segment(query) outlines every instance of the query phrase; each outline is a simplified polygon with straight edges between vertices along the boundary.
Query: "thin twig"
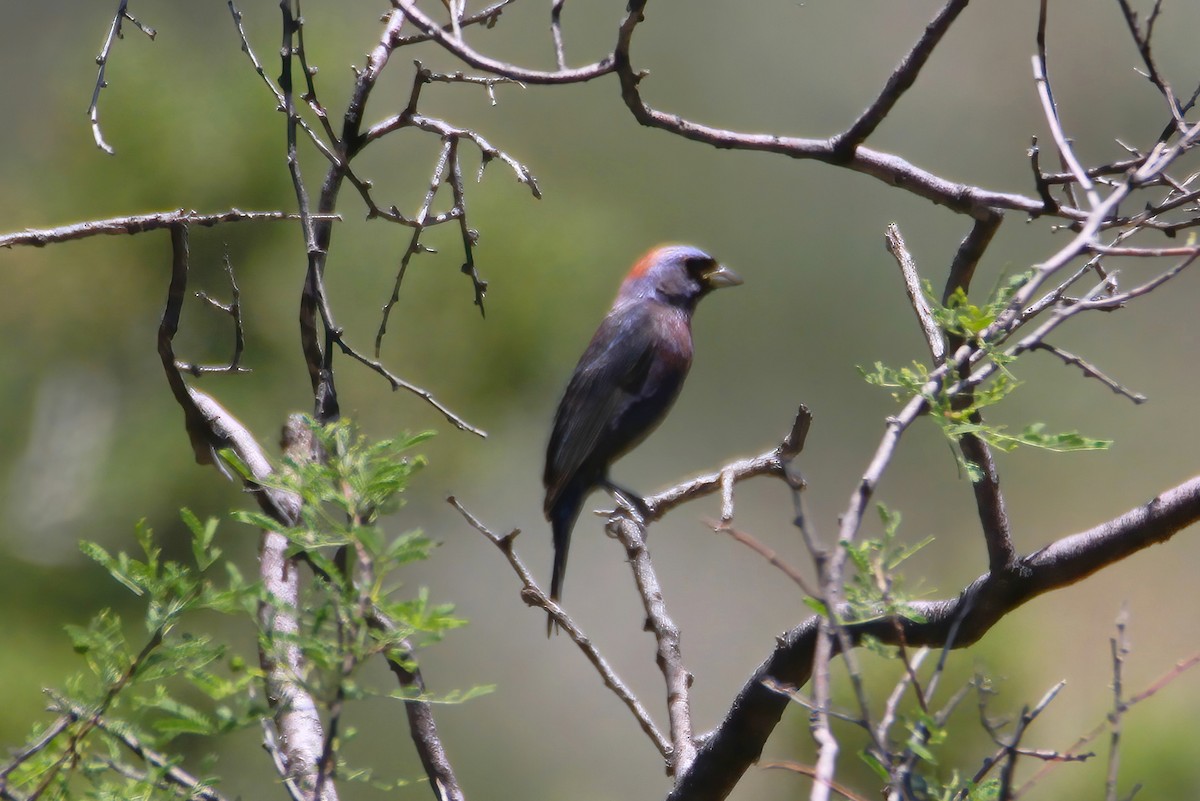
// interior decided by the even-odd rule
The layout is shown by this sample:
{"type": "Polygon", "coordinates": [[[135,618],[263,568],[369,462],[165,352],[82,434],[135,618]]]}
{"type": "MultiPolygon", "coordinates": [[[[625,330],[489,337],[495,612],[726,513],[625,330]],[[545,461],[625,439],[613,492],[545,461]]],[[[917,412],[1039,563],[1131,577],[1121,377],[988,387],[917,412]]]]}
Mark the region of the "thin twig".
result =
{"type": "Polygon", "coordinates": [[[963,9],[968,5],[968,0],[949,0],[931,21],[927,24],[922,35],[894,71],[877,97],[847,130],[832,139],[834,151],[847,154],[867,139],[889,114],[906,91],[915,83],[920,71],[963,9]]]}
{"type": "Polygon", "coordinates": [[[42,732],[38,738],[23,748],[12,752],[9,762],[0,767],[0,793],[7,791],[7,780],[9,775],[27,761],[44,750],[74,722],[75,718],[70,715],[62,714],[42,732]]]}
{"type": "Polygon", "coordinates": [[[446,499],[464,518],[468,524],[500,549],[522,583],[521,597],[526,603],[551,615],[559,629],[566,632],[588,660],[596,669],[604,683],[629,710],[661,755],[666,759],[671,753],[671,743],[659,730],[644,707],[631,690],[619,677],[592,642],[565,611],[542,591],[515,551],[514,543],[519,531],[515,530],[505,535],[495,534],[465,508],[453,495],[446,499]]]}
{"type": "Polygon", "coordinates": [[[1137,405],[1148,401],[1147,396],[1130,390],[1101,371],[1095,366],[1081,357],[1058,347],[1045,342],[1039,342],[1032,349],[1045,350],[1060,358],[1064,363],[1079,367],[1085,377],[1094,378],[1110,388],[1113,392],[1127,398],[1137,405]]]}
{"type": "Polygon", "coordinates": [[[437,192],[444,180],[451,149],[450,139],[443,140],[441,152],[435,162],[435,167],[423,202],[414,219],[416,224],[408,245],[400,261],[391,296],[382,308],[380,323],[376,333],[374,355],[376,359],[380,358],[383,339],[386,333],[391,311],[399,300],[401,286],[411,259],[416,254],[430,251],[419,241],[424,230],[437,192]]]}
{"type": "Polygon", "coordinates": [[[1110,741],[1108,765],[1106,776],[1106,801],[1118,801],[1117,785],[1120,763],[1120,748],[1124,715],[1128,708],[1123,696],[1123,671],[1125,659],[1130,650],[1126,631],[1129,614],[1128,606],[1124,604],[1116,619],[1116,635],[1110,639],[1110,645],[1112,661],[1112,682],[1113,704],[1112,711],[1109,716],[1110,730],[1110,741]]]}
{"type": "Polygon", "coordinates": [[[788,466],[803,449],[812,420],[812,415],[806,406],[800,405],[792,426],[780,445],[756,456],[727,463],[716,471],[683,482],[644,499],[649,523],[661,519],[667,512],[684,503],[717,492],[723,492],[725,486],[761,475],[772,475],[782,478],[791,485],[792,477],[788,472],[788,466]]]}
{"type": "Polygon", "coordinates": [[[779,570],[801,589],[807,596],[816,597],[816,594],[802,574],[784,560],[773,550],[748,533],[740,530],[727,523],[709,520],[705,522],[714,532],[727,534],[740,544],[744,545],[762,557],[773,567],[779,570]]]}
{"type": "Polygon", "coordinates": [[[234,345],[232,357],[227,365],[209,366],[192,363],[182,363],[177,361],[176,366],[181,370],[197,377],[205,373],[235,373],[250,372],[249,368],[240,367],[240,362],[245,346],[245,336],[241,312],[240,291],[237,285],[230,256],[227,249],[222,260],[231,286],[231,300],[229,304],[224,304],[210,296],[204,291],[195,292],[195,297],[211,307],[231,317],[234,325],[234,345]]]}
{"type": "Polygon", "coordinates": [[[1020,741],[1029,727],[1063,688],[1067,682],[1061,681],[1049,689],[1032,709],[1027,708],[1023,710],[1012,735],[1005,740],[987,719],[983,694],[980,701],[980,716],[983,727],[1000,747],[995,754],[985,759],[981,767],[972,778],[971,782],[955,796],[956,801],[966,798],[967,788],[979,785],[996,765],[1001,765],[999,798],[1014,798],[1011,785],[1017,756],[1034,756],[1047,760],[1058,759],[1060,755],[1052,753],[1042,753],[1020,748],[1020,741]]]}
{"type": "Polygon", "coordinates": [[[460,136],[449,139],[451,169],[448,181],[451,187],[455,207],[459,212],[458,218],[465,260],[459,270],[471,280],[474,294],[474,303],[479,309],[482,316],[486,317],[484,302],[488,283],[480,277],[475,261],[474,255],[479,236],[477,231],[469,227],[460,156],[458,150],[460,136]]]}
{"type": "Polygon", "coordinates": [[[1032,57],[1033,72],[1039,98],[1042,104],[1044,115],[1060,154],[1079,186],[1084,190],[1090,205],[1094,210],[1099,204],[1099,197],[1091,180],[1076,157],[1072,147],[1063,130],[1056,105],[1051,90],[1047,72],[1044,34],[1047,8],[1047,0],[1041,0],[1039,23],[1039,52],[1032,57]]]}
{"type": "MultiPolygon", "coordinates": [[[[812,678],[814,689],[814,711],[810,718],[810,731],[819,748],[814,773],[814,783],[809,797],[811,801],[827,801],[834,780],[839,744],[830,727],[828,710],[832,702],[829,668],[832,659],[835,636],[830,619],[822,616],[819,623],[817,640],[812,663],[812,678]]],[[[824,597],[829,598],[827,585],[823,585],[824,597]]]]}
{"type": "Polygon", "coordinates": [[[565,84],[585,82],[613,72],[615,68],[614,59],[610,56],[585,67],[560,69],[554,72],[547,72],[525,68],[492,59],[471,48],[460,39],[445,31],[433,20],[422,12],[413,0],[392,0],[392,7],[401,11],[423,33],[470,66],[514,79],[529,84],[565,84]]]}
{"type": "MultiPolygon", "coordinates": [[[[170,758],[148,747],[122,727],[111,726],[104,717],[97,717],[96,728],[123,745],[127,749],[137,757],[153,767],[163,771],[162,775],[165,780],[187,791],[189,798],[201,799],[201,801],[225,801],[225,797],[220,793],[177,765],[173,764],[170,758]]],[[[90,712],[66,698],[53,693],[54,707],[72,720],[79,721],[87,718],[90,712]]]]}
{"type": "Polygon", "coordinates": [[[911,686],[916,686],[916,672],[930,652],[928,648],[921,647],[911,658],[906,660],[905,670],[893,688],[884,706],[884,712],[876,726],[875,737],[876,742],[887,742],[890,736],[890,730],[895,720],[899,704],[906,690],[911,686]]]}
{"type": "MultiPolygon", "coordinates": [[[[763,762],[759,767],[765,770],[774,769],[779,769],[816,779],[817,775],[817,769],[812,767],[793,762],[763,762]]],[[[867,801],[865,797],[860,795],[843,785],[835,781],[828,782],[829,788],[850,801],[867,801]]]]}
{"type": "MultiPolygon", "coordinates": [[[[1175,681],[1187,671],[1200,665],[1200,651],[1180,661],[1140,692],[1130,697],[1125,704],[1126,711],[1138,704],[1152,697],[1175,681]]],[[[1108,729],[1111,721],[1107,718],[1087,733],[1078,738],[1066,751],[1062,752],[1062,761],[1087,759],[1094,755],[1090,753],[1083,754],[1079,752],[1108,729]]],[[[1056,763],[1050,762],[1044,765],[1017,790],[1017,796],[1024,795],[1036,783],[1056,767],[1056,763]]]]}
{"type": "Polygon", "coordinates": [[[107,154],[114,155],[115,151],[104,139],[99,122],[98,105],[101,90],[108,86],[105,76],[109,58],[116,39],[123,38],[122,29],[124,21],[128,20],[153,41],[157,32],[152,28],[144,25],[127,12],[128,0],[120,0],[119,4],[103,46],[96,60],[98,67],[96,82],[88,109],[88,115],[96,145],[107,154]]]}
{"type": "Polygon", "coordinates": [[[915,262],[896,223],[889,223],[885,232],[885,240],[889,251],[896,260],[900,269],[906,293],[920,324],[934,363],[938,365],[944,362],[946,347],[942,331],[935,319],[926,297],[915,262]]]}
{"type": "Polygon", "coordinates": [[[1158,90],[1166,102],[1176,130],[1182,132],[1186,127],[1186,122],[1173,90],[1162,76],[1153,57],[1152,46],[1154,26],[1161,12],[1162,0],[1155,0],[1147,21],[1144,34],[1140,29],[1137,19],[1137,15],[1127,0],[1118,0],[1118,4],[1121,9],[1128,29],[1146,68],[1146,77],[1158,90]]]}
{"type": "MultiPolygon", "coordinates": [[[[222,212],[207,214],[181,209],[82,222],[48,229],[28,229],[18,232],[0,235],[0,248],[10,248],[20,246],[40,247],[61,242],[77,240],[99,235],[131,235],[170,228],[181,223],[201,227],[212,227],[219,224],[246,221],[289,221],[299,219],[297,215],[276,211],[244,211],[234,208],[222,212]]],[[[340,215],[322,215],[323,219],[332,221],[341,219],[340,215]]]]}
{"type": "MultiPolygon", "coordinates": [[[[504,8],[517,0],[498,0],[498,1],[472,14],[464,16],[458,21],[459,29],[465,28],[472,25],[482,25],[486,28],[492,28],[498,21],[504,8]]],[[[390,44],[393,50],[408,45],[431,40],[435,37],[431,34],[421,33],[413,35],[393,37],[390,44]]],[[[452,34],[454,30],[454,25],[448,24],[441,27],[441,31],[445,34],[452,34]]]]}

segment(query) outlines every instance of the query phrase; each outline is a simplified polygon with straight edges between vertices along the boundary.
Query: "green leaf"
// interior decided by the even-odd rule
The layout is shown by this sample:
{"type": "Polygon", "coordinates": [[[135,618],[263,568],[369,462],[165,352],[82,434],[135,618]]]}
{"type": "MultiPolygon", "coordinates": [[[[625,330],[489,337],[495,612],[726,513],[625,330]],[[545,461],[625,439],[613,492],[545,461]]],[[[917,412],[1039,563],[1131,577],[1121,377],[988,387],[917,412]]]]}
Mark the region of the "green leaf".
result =
{"type": "Polygon", "coordinates": [[[192,544],[193,555],[197,565],[201,571],[207,570],[221,555],[221,550],[212,546],[218,524],[217,518],[210,518],[203,523],[186,507],[180,510],[181,517],[193,535],[192,544]]]}
{"type": "Polygon", "coordinates": [[[828,617],[828,608],[825,603],[811,596],[805,596],[801,601],[818,615],[828,617]]]}
{"type": "Polygon", "coordinates": [[[881,781],[888,781],[890,777],[887,769],[875,754],[865,751],[858,751],[859,758],[878,776],[881,781]]]}
{"type": "Polygon", "coordinates": [[[388,692],[387,697],[408,701],[413,700],[418,700],[428,703],[450,705],[460,704],[491,693],[495,691],[497,685],[478,685],[465,690],[454,690],[438,695],[429,694],[414,687],[388,692]]]}
{"type": "Polygon", "coordinates": [[[1000,797],[1001,787],[1001,783],[999,779],[989,779],[977,785],[971,786],[969,783],[968,801],[997,801],[1000,797]]]}

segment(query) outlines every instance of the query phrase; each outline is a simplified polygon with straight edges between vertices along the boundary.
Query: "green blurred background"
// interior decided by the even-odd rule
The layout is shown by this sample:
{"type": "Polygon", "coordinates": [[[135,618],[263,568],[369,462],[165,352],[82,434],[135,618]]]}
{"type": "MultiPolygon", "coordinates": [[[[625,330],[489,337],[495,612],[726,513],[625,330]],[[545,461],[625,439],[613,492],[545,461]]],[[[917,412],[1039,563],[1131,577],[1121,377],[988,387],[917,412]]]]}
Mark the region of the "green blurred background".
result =
{"type": "MultiPolygon", "coordinates": [[[[490,284],[485,321],[472,305],[455,229],[436,230],[408,273],[383,354],[389,365],[489,432],[487,441],[454,430],[428,406],[341,359],[342,407],[374,435],[437,428],[395,531],[422,527],[443,546],[406,578],[472,621],[422,658],[432,690],[497,683],[494,695],[437,711],[447,747],[470,798],[620,799],[661,797],[668,788],[659,758],[566,638],[544,639],[543,616],[525,608],[505,560],[443,502],[452,492],[494,529],[522,528],[518,544],[527,563],[545,577],[551,557],[539,482],[547,428],[560,390],[629,263],[663,239],[699,243],[745,276],[745,286],[707,300],[696,318],[697,364],[673,415],[613,476],[645,493],[778,442],[801,401],[816,414],[803,461],[813,519],[828,537],[882,431],[892,400],[860,379],[855,366],[924,359],[924,348],[882,233],[897,221],[924,273],[938,286],[969,221],[873,180],[814,163],[715,150],[637,126],[609,79],[570,88],[499,87],[494,108],[478,87],[432,85],[421,110],[475,129],[533,169],[546,196],[538,202],[497,162],[468,194],[480,270],[490,284]]],[[[168,540],[182,540],[179,506],[219,517],[248,501],[212,470],[195,465],[154,348],[167,279],[168,235],[155,233],[0,252],[3,391],[0,395],[1,682],[0,743],[18,745],[44,705],[40,690],[79,668],[61,628],[112,605],[135,621],[138,607],[76,548],[81,537],[126,550],[141,517],[168,540]]],[[[224,3],[138,3],[130,10],[159,31],[153,43],[130,27],[115,48],[99,113],[115,158],[94,147],[85,113],[114,3],[5,3],[0,36],[0,230],[9,231],[164,209],[293,209],[281,114],[244,57],[224,3]]],[[[1119,313],[1078,320],[1054,340],[1152,399],[1139,408],[1041,354],[1016,365],[1026,384],[992,419],[1018,427],[1033,421],[1117,440],[1111,452],[1063,456],[1027,451],[999,457],[1018,546],[1025,552],[1121,513],[1196,472],[1195,273],[1119,313]]],[[[714,125],[816,137],[837,133],[873,96],[940,4],[890,0],[731,3],[653,2],[634,49],[648,103],[714,125]]],[[[1191,530],[1078,586],[1032,602],[950,663],[957,682],[982,669],[998,682],[995,711],[1017,711],[1062,678],[1069,683],[1025,743],[1060,750],[1101,721],[1111,703],[1109,641],[1119,609],[1128,604],[1133,644],[1125,686],[1136,691],[1198,648],[1200,628],[1196,538],[1191,530]]],[[[993,2],[970,6],[872,143],[948,178],[1032,194],[1026,149],[1033,134],[1048,140],[1031,76],[1037,3],[993,2]]],[[[702,525],[718,511],[712,500],[682,508],[653,530],[653,552],[692,672],[698,729],[710,729],[779,633],[808,614],[795,587],[750,552],[702,525]]],[[[285,414],[310,406],[295,319],[304,263],[298,227],[269,222],[193,231],[193,287],[227,297],[220,259],[227,248],[241,284],[252,374],[199,381],[273,447],[285,414]]],[[[1161,101],[1134,69],[1139,64],[1116,4],[1072,0],[1051,4],[1050,71],[1065,124],[1085,161],[1119,158],[1115,137],[1136,147],[1152,141],[1166,120],[1161,101]]],[[[924,422],[908,433],[877,498],[904,514],[903,538],[937,540],[909,564],[907,578],[923,597],[951,596],[986,565],[969,486],[935,427],[924,422]]],[[[621,551],[586,514],[576,531],[565,603],[665,726],[661,683],[621,551]]],[[[1126,719],[1121,786],[1142,782],[1146,799],[1200,796],[1199,683],[1188,675],[1126,719]]],[[[369,348],[408,230],[364,220],[360,199],[346,187],[328,269],[335,312],[355,343],[369,348]]],[[[386,5],[308,2],[306,40],[324,103],[336,118],[386,5]]],[[[373,146],[356,165],[381,201],[413,213],[425,191],[437,140],[409,130],[373,146]]],[[[351,760],[418,777],[397,703],[358,704],[351,760]]],[[[738,523],[798,565],[805,562],[785,489],[765,480],[739,488],[738,523]]],[[[552,67],[545,3],[516,3],[493,31],[469,34],[480,49],[533,66],[552,67]]],[[[1166,76],[1186,95],[1200,76],[1200,6],[1174,2],[1160,21],[1156,53],[1166,76]]],[[[975,281],[977,292],[1045,257],[1066,239],[1010,214],[975,281]]],[[[571,63],[592,62],[611,48],[623,2],[568,3],[563,20],[571,63]]],[[[221,753],[226,794],[259,797],[280,791],[251,731],[221,753]]],[[[399,51],[367,110],[372,121],[397,112],[407,99],[413,57],[442,70],[454,67],[434,46],[399,51]]],[[[222,361],[232,346],[225,319],[191,302],[176,349],[187,359],[222,361]]],[[[274,3],[244,4],[245,26],[270,75],[278,72],[279,13],[274,3]]],[[[957,714],[960,736],[940,769],[973,772],[989,748],[969,703],[957,714]]],[[[1104,764],[1062,767],[1039,789],[1040,797],[1098,797],[1104,764]]],[[[767,747],[766,759],[812,759],[804,712],[792,711],[767,747]]],[[[807,790],[806,779],[752,770],[735,798],[785,798],[807,790]]],[[[220,543],[251,572],[257,534],[228,522],[220,543]]],[[[864,656],[876,699],[894,677],[894,667],[864,656]]],[[[849,783],[870,789],[849,746],[842,757],[849,783]]],[[[314,189],[324,166],[309,154],[303,165],[314,189]]],[[[1127,284],[1154,267],[1128,264],[1127,284]]],[[[350,785],[347,798],[378,795],[350,785]]]]}

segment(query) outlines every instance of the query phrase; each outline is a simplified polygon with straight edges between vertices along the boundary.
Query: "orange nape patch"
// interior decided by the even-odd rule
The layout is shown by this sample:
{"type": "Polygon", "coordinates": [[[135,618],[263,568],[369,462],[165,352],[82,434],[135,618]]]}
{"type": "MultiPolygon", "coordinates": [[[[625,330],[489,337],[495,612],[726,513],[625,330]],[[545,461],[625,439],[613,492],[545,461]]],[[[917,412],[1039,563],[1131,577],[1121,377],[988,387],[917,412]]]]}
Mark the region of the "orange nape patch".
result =
{"type": "Polygon", "coordinates": [[[625,280],[639,278],[648,273],[659,260],[662,252],[678,246],[670,244],[665,244],[654,247],[645,253],[633,266],[627,275],[625,280]]]}

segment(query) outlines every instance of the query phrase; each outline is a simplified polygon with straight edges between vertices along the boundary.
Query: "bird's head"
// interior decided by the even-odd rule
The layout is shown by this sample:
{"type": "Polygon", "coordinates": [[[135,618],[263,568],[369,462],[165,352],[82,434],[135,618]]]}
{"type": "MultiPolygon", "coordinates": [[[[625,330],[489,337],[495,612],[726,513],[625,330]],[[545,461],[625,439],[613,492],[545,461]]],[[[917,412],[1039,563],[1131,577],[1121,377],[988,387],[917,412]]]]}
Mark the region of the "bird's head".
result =
{"type": "Polygon", "coordinates": [[[699,299],[714,289],[742,284],[743,280],[736,273],[720,264],[714,258],[698,248],[680,245],[658,246],[644,255],[633,267],[622,284],[617,297],[618,303],[641,299],[651,299],[692,311],[699,299]]]}

